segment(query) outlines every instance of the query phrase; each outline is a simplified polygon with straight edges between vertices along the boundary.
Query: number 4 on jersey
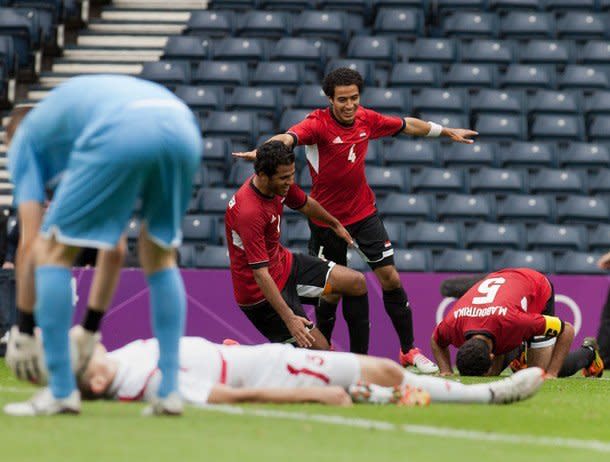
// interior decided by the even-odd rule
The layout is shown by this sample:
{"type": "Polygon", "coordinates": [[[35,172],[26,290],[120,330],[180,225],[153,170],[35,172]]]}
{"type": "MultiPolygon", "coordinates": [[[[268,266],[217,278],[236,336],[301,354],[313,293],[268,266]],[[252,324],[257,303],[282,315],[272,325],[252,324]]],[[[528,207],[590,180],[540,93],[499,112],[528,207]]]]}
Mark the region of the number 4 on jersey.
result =
{"type": "Polygon", "coordinates": [[[355,144],[353,144],[350,148],[348,156],[348,161],[355,163],[356,159],[355,148],[355,144]]]}

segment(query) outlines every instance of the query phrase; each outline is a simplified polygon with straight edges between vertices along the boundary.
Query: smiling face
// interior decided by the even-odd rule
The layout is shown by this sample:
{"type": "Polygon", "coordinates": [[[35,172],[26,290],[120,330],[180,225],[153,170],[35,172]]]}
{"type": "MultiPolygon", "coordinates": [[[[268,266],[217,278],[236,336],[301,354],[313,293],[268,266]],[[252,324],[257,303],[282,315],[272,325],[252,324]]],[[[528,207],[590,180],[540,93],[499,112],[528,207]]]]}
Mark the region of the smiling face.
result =
{"type": "Polygon", "coordinates": [[[286,196],[289,189],[294,182],[295,174],[295,164],[293,163],[289,165],[278,165],[276,172],[273,176],[269,177],[266,176],[268,184],[268,188],[274,195],[286,196]]]}
{"type": "Polygon", "coordinates": [[[360,93],[357,85],[353,84],[352,85],[342,86],[335,86],[333,97],[329,97],[330,104],[334,115],[337,120],[344,124],[349,125],[354,122],[356,113],[360,102],[360,93]]]}

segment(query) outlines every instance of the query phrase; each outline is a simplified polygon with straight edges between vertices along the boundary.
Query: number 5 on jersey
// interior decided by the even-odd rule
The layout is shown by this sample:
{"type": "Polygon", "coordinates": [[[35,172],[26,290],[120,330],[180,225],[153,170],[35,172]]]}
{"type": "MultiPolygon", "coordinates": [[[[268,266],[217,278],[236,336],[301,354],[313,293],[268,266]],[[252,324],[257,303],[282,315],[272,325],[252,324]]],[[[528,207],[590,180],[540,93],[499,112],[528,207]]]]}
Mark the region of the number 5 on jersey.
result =
{"type": "Polygon", "coordinates": [[[357,145],[353,144],[350,148],[348,156],[348,161],[355,163],[356,159],[355,146],[357,145]]]}

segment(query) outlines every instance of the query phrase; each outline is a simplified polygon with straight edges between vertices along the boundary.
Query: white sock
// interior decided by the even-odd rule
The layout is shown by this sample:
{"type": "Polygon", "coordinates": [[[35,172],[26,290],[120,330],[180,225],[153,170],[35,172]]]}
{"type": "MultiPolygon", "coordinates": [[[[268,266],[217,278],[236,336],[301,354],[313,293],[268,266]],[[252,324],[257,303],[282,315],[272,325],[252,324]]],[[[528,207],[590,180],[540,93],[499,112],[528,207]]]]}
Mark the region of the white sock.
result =
{"type": "Polygon", "coordinates": [[[408,385],[412,387],[417,387],[426,391],[430,394],[432,402],[483,403],[489,403],[491,399],[491,393],[488,384],[481,384],[467,385],[454,381],[441,378],[415,374],[405,370],[402,386],[408,385]]]}
{"type": "Polygon", "coordinates": [[[349,387],[350,395],[354,396],[358,396],[357,402],[375,404],[386,404],[394,402],[394,388],[381,386],[373,384],[356,384],[349,387]],[[363,393],[359,393],[360,389],[368,391],[371,394],[365,399],[363,393]]]}

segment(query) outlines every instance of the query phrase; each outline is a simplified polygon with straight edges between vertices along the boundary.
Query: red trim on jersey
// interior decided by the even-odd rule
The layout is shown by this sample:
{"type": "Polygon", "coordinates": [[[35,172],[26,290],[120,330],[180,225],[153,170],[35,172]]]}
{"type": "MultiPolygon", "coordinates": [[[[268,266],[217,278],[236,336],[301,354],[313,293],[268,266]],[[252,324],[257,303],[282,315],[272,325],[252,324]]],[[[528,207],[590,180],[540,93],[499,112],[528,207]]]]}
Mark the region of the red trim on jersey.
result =
{"type": "Polygon", "coordinates": [[[221,362],[221,369],[220,373],[219,384],[225,385],[227,381],[227,363],[221,351],[219,349],[218,351],[221,362]]]}
{"type": "Polygon", "coordinates": [[[160,370],[156,368],[155,367],[148,375],[141,390],[134,396],[133,397],[129,397],[119,396],[117,400],[125,402],[139,401],[143,398],[145,390],[156,371],[160,370]]]}
{"type": "Polygon", "coordinates": [[[288,372],[292,375],[300,375],[298,374],[308,375],[320,380],[326,384],[330,383],[329,377],[321,373],[312,370],[307,368],[298,369],[288,364],[287,367],[288,372]]]}

